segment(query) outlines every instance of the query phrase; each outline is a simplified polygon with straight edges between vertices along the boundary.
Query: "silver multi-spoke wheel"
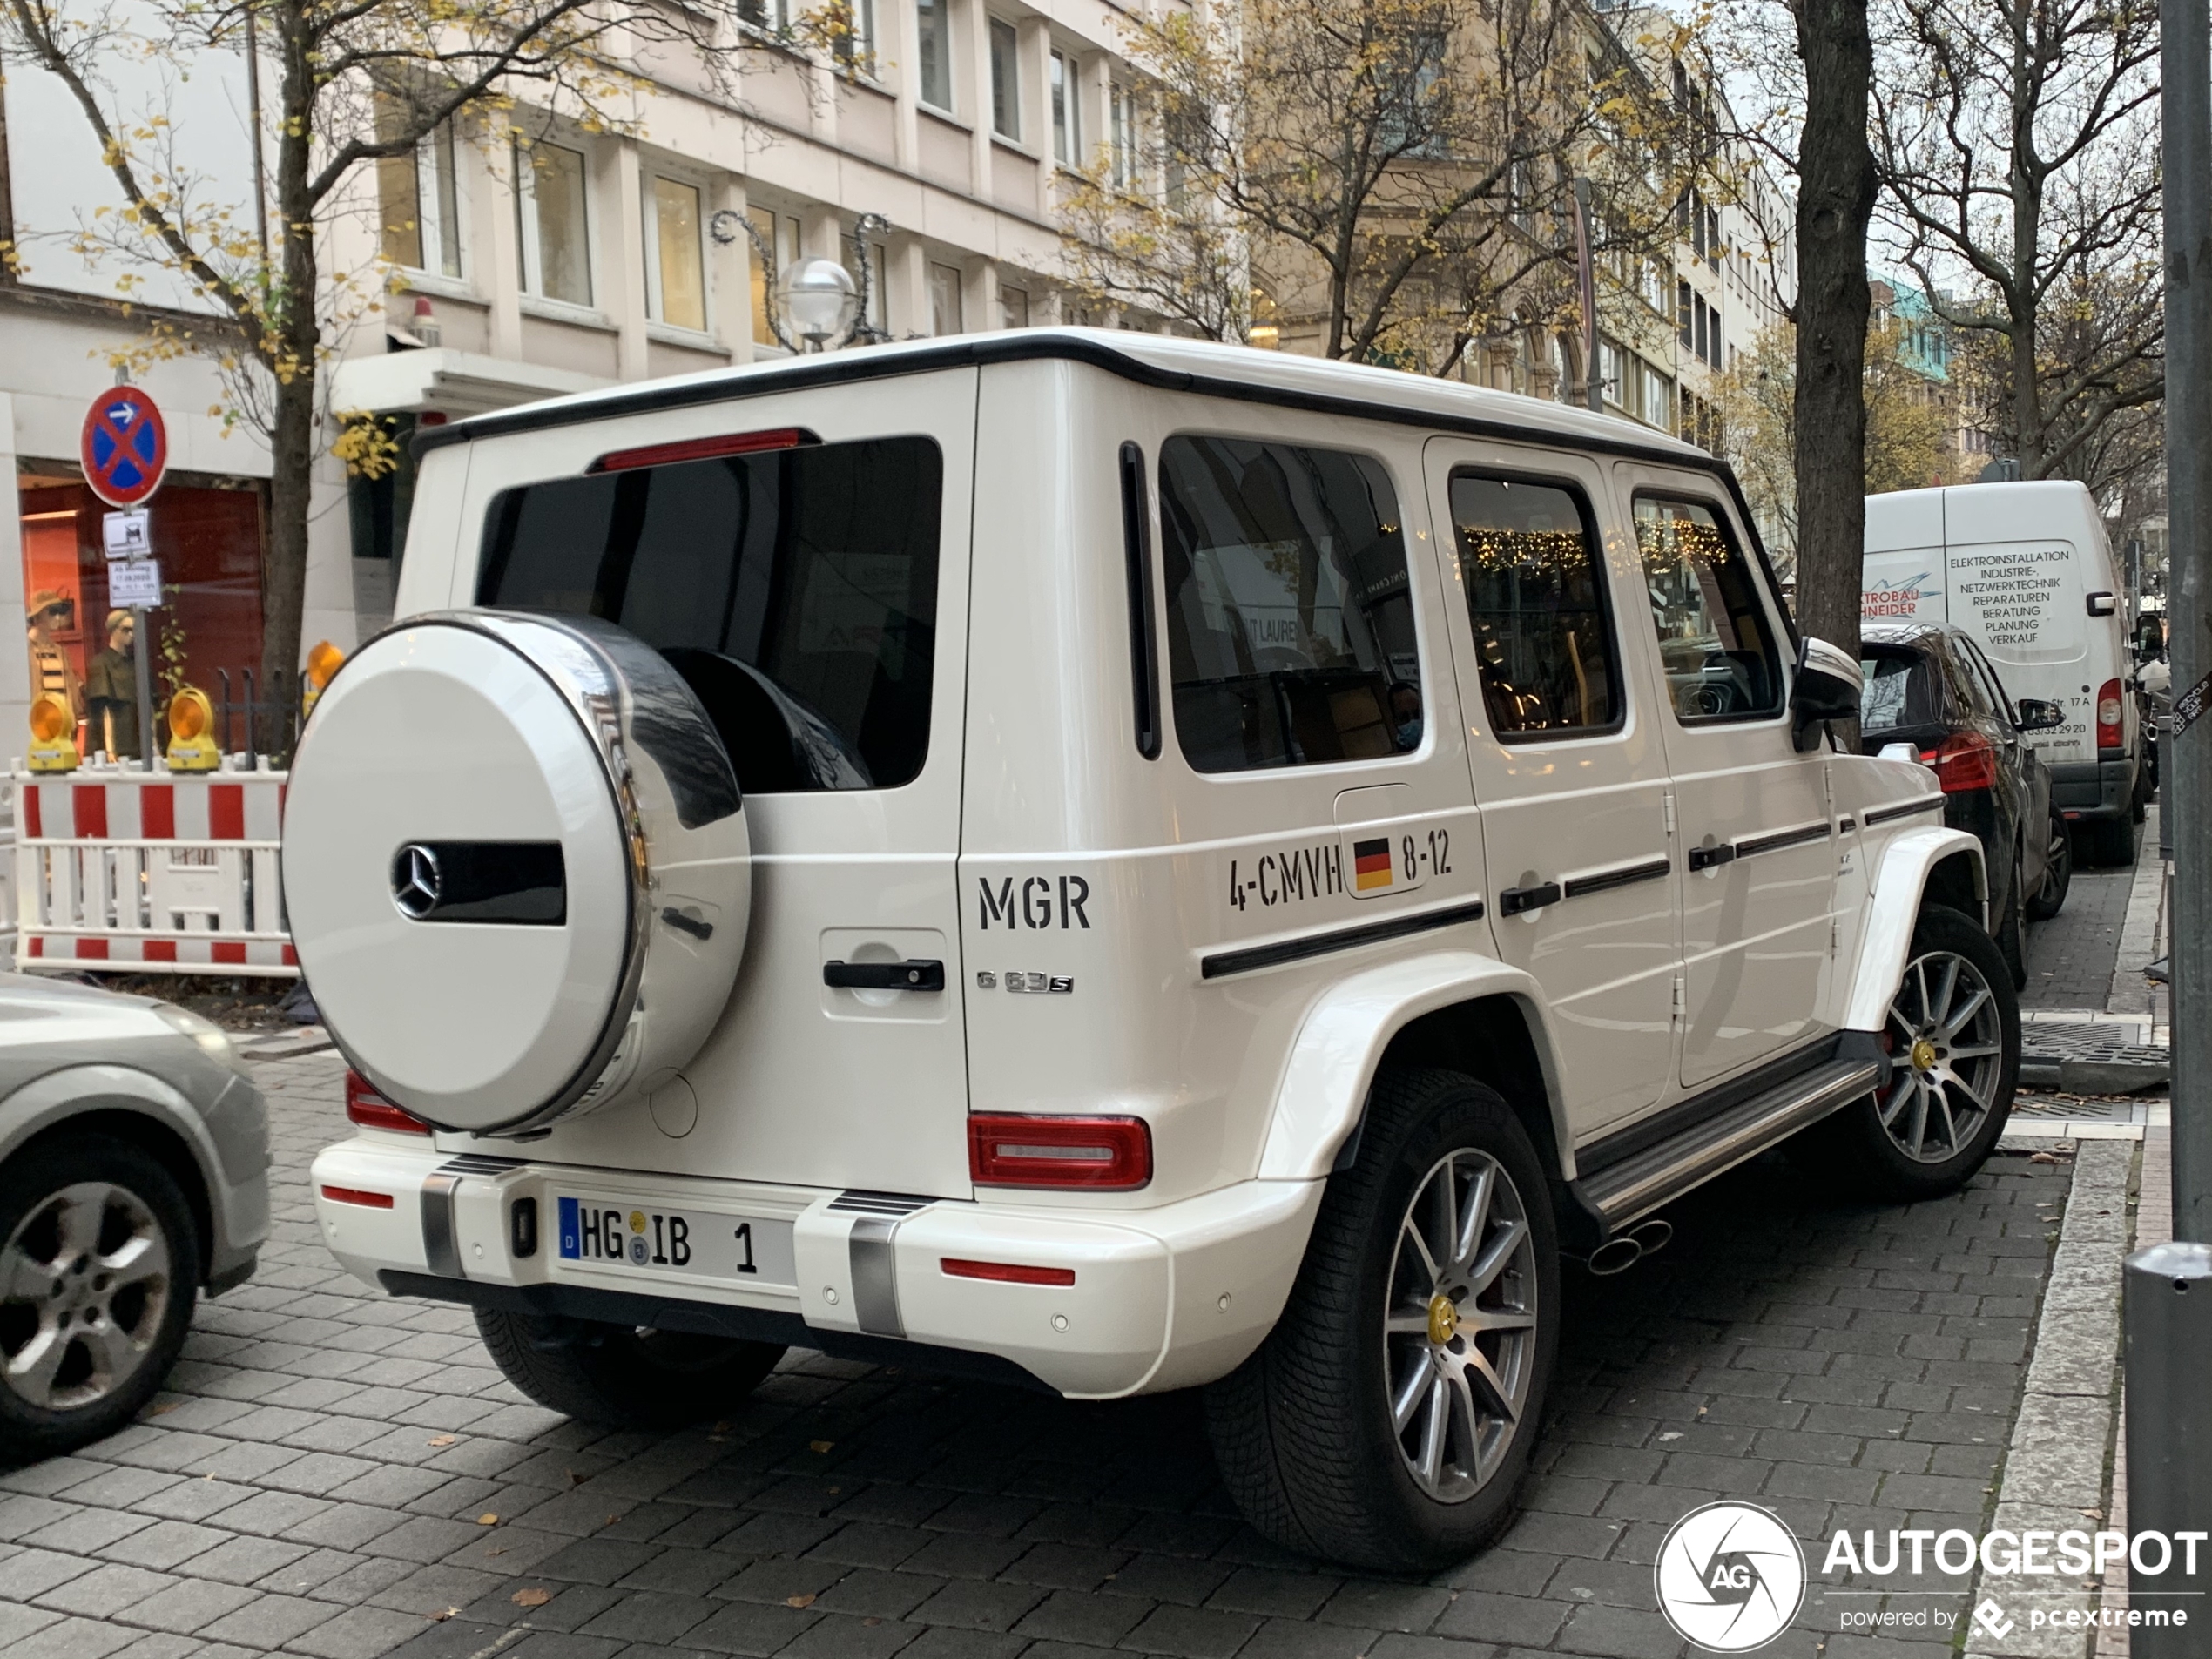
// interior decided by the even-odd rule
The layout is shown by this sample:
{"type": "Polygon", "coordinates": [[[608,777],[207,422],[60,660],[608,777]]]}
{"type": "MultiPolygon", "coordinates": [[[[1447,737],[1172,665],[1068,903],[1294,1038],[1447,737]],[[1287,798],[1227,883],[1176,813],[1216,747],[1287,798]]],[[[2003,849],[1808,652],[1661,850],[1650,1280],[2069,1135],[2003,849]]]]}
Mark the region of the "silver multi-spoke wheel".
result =
{"type": "Polygon", "coordinates": [[[145,1200],[128,1188],[99,1179],[64,1185],[31,1207],[0,1251],[0,1379],[22,1402],[45,1412],[73,1412],[105,1399],[134,1379],[158,1346],[174,1288],[172,1248],[163,1226],[145,1200]]]}
{"type": "Polygon", "coordinates": [[[1386,1379],[1394,1434],[1406,1468],[1425,1493],[1441,1502],[1460,1502],[1484,1488],[1503,1462],[1522,1424],[1535,1365],[1540,1305],[1532,1230],[1521,1195],[1498,1159],[1467,1148],[1440,1158],[1417,1186],[1400,1221],[1390,1275],[1390,1299],[1385,1319],[1386,1379]]]}
{"type": "Polygon", "coordinates": [[[2003,1067],[2003,1031],[1999,1008],[1990,985],[1974,963],[1952,951],[1932,950],[1912,960],[1887,1015],[1893,1075],[1877,1103],[1881,1123],[1896,1146],[1916,1162],[1938,1164],[1954,1157],[1973,1140],[1996,1104],[2003,1067]]]}

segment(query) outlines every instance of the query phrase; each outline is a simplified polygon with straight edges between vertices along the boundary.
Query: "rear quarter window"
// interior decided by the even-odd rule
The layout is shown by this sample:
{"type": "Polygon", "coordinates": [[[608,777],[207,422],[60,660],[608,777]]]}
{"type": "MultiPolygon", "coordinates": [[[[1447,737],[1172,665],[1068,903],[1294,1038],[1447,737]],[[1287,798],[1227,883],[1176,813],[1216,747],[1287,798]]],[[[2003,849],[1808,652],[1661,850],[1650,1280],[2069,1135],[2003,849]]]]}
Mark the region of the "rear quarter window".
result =
{"type": "Polygon", "coordinates": [[[1862,731],[1869,734],[1946,725],[1949,718],[1942,675],[1932,658],[1909,648],[1870,648],[1862,658],[1862,731]]]}
{"type": "Polygon", "coordinates": [[[483,606],[605,617],[664,652],[706,704],[748,793],[894,787],[917,777],[927,753],[934,664],[943,460],[934,440],[914,436],[813,445],[550,480],[502,491],[489,506],[476,603],[483,606]]]}

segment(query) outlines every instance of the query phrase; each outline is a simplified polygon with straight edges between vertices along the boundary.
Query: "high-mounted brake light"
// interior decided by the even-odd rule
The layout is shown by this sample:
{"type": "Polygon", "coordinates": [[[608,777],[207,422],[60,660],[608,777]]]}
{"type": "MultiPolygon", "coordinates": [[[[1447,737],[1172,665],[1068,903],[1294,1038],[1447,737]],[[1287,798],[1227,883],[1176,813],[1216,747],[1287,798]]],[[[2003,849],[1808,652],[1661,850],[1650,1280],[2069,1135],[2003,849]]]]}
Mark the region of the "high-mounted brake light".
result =
{"type": "Polygon", "coordinates": [[[1960,732],[1949,738],[1938,749],[1921,752],[1922,763],[1934,769],[1942,792],[1952,793],[1993,787],[1996,782],[1997,759],[1994,744],[1979,732],[1960,732]]]}
{"type": "Polygon", "coordinates": [[[968,1119],[971,1179],[979,1185],[1102,1190],[1131,1190],[1147,1185],[1152,1174],[1152,1150],[1149,1127],[1142,1118],[1129,1116],[1001,1114],[976,1114],[968,1119]]]}
{"type": "Polygon", "coordinates": [[[327,1184],[323,1184],[320,1190],[322,1197],[331,1201],[360,1206],[389,1210],[395,1208],[395,1197],[390,1194],[327,1184]]]}
{"type": "Polygon", "coordinates": [[[611,452],[597,458],[587,470],[592,473],[603,473],[705,459],[792,448],[820,442],[819,436],[802,428],[789,428],[707,436],[611,452]]]}
{"type": "Polygon", "coordinates": [[[345,1103],[347,1119],[358,1126],[411,1134],[429,1134],[429,1126],[382,1096],[357,1072],[349,1067],[345,1074],[345,1103]]]}
{"type": "Polygon", "coordinates": [[[1076,1271],[1072,1269],[998,1263],[961,1258],[941,1258],[941,1269],[946,1276],[995,1282],[1067,1287],[1076,1284],[1076,1271]]]}
{"type": "Polygon", "coordinates": [[[2117,749],[2122,746],[2124,738],[2122,692],[2121,682],[2115,678],[2106,681],[2100,690],[2097,703],[2097,746],[2101,749],[2117,749]]]}

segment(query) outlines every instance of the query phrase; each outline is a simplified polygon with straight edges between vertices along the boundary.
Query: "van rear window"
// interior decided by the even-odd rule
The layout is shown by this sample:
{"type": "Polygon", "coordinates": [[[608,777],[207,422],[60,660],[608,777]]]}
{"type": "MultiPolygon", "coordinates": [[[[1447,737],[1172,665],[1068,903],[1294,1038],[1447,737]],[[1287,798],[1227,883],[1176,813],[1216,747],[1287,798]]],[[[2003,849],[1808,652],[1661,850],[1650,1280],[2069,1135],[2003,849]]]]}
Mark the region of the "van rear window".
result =
{"type": "Polygon", "coordinates": [[[502,491],[489,511],[476,603],[485,606],[597,616],[615,622],[665,654],[706,704],[748,792],[894,787],[921,772],[929,738],[943,460],[934,440],[913,436],[803,447],[552,480],[502,491]]]}

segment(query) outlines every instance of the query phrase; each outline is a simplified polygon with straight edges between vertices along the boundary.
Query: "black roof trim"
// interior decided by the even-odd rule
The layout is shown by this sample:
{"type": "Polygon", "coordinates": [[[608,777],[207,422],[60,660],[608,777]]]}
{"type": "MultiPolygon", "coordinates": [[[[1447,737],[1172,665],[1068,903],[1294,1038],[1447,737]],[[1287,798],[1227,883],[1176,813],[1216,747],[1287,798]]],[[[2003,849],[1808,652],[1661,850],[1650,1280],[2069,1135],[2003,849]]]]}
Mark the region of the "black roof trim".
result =
{"type": "MultiPolygon", "coordinates": [[[[745,399],[801,388],[839,385],[957,368],[1055,359],[1082,363],[1150,388],[1259,403],[1345,419],[1370,420],[1507,442],[1534,442],[1710,473],[1721,481],[1749,533],[1756,554],[1773,584],[1773,570],[1743,492],[1730,465],[1715,456],[1685,454],[1632,440],[1549,432],[1491,417],[1453,415],[1352,396],[1271,386],[1157,367],[1095,341],[1048,331],[1011,330],[999,334],[960,338],[940,347],[887,354],[864,349],[815,355],[765,373],[647,383],[583,404],[531,404],[418,432],[412,443],[417,458],[439,447],[489,437],[745,399]]],[[[1796,623],[1785,606],[1783,618],[1795,644],[1796,623]]]]}

